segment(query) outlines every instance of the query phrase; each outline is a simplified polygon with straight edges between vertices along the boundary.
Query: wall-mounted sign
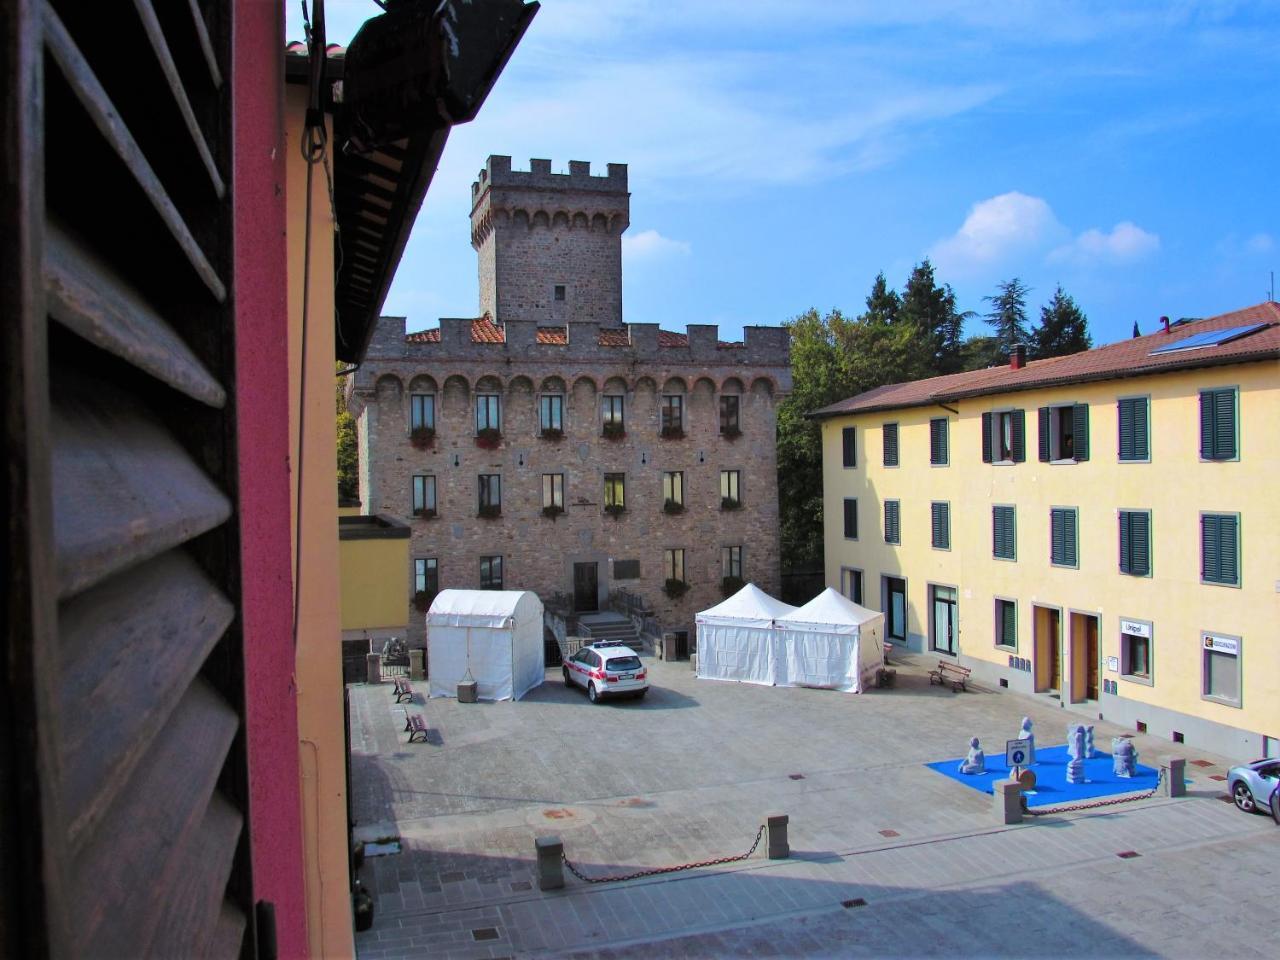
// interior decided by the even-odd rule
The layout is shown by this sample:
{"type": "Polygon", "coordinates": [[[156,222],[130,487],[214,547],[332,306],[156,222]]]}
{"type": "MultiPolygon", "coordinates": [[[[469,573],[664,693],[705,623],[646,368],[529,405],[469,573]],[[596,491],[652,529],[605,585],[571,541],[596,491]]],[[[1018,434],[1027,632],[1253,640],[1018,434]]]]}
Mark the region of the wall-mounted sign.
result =
{"type": "Polygon", "coordinates": [[[1150,624],[1124,619],[1120,619],[1120,626],[1121,632],[1130,635],[1150,639],[1151,635],[1151,628],[1150,624]]]}
{"type": "Polygon", "coordinates": [[[1239,641],[1234,638],[1223,637],[1205,634],[1203,639],[1205,649],[1233,655],[1238,655],[1239,651],[1239,641]]]}
{"type": "Polygon", "coordinates": [[[1115,656],[1109,656],[1107,659],[1107,668],[1109,672],[1118,672],[1119,668],[1119,658],[1115,656]]]}

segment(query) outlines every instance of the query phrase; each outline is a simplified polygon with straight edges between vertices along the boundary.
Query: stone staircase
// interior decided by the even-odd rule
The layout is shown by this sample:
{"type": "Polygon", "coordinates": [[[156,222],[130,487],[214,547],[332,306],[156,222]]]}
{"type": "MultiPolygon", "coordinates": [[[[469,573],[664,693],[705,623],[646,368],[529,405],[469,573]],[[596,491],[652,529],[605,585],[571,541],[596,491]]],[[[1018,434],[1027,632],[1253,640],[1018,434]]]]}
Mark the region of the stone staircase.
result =
{"type": "Polygon", "coordinates": [[[590,641],[607,640],[617,640],[641,652],[641,642],[634,624],[630,618],[612,611],[602,611],[578,615],[577,633],[585,639],[590,641]]]}

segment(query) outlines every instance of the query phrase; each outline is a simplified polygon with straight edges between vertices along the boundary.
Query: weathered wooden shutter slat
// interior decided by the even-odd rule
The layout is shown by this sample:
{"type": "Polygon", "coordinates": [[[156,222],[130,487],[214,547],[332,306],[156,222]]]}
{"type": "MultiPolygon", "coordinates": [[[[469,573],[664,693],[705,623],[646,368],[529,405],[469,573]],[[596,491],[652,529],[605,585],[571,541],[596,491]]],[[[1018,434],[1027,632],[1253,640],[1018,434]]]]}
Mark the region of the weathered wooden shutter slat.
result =
{"type": "Polygon", "coordinates": [[[82,378],[75,384],[68,383],[53,395],[53,484],[56,503],[55,530],[60,596],[66,598],[121,570],[156,555],[225,522],[231,513],[230,501],[188,456],[176,440],[132,399],[105,383],[91,383],[82,378]]]}
{"type": "Polygon", "coordinates": [[[1064,514],[1064,553],[1065,563],[1070,566],[1076,566],[1078,562],[1077,517],[1075,510],[1066,510],[1064,514]]]}
{"type": "Polygon", "coordinates": [[[1238,584],[1238,519],[1233,516],[1223,516],[1218,519],[1218,543],[1219,573],[1221,582],[1229,584],[1238,584]]]}
{"type": "Polygon", "coordinates": [[[982,414],[981,426],[982,436],[982,459],[984,463],[991,463],[993,459],[993,414],[988,412],[982,414]]]}
{"type": "Polygon", "coordinates": [[[1119,542],[1119,566],[1122,573],[1132,573],[1132,543],[1130,530],[1132,514],[1126,511],[1120,511],[1118,516],[1119,542]]]}
{"type": "Polygon", "coordinates": [[[1201,516],[1201,551],[1202,579],[1208,581],[1216,581],[1220,579],[1221,572],[1218,531],[1218,518],[1214,516],[1201,516]]]}
{"type": "Polygon", "coordinates": [[[1215,391],[1214,402],[1214,459],[1230,460],[1236,456],[1235,402],[1235,392],[1232,388],[1215,391]]]}
{"type": "Polygon", "coordinates": [[[1147,576],[1150,572],[1150,515],[1143,512],[1134,512],[1129,514],[1130,521],[1131,565],[1131,572],[1138,576],[1147,576]]]}
{"type": "Polygon", "coordinates": [[[1063,564],[1065,553],[1065,524],[1063,511],[1055,509],[1051,513],[1051,559],[1054,564],[1063,564]]]}
{"type": "Polygon", "coordinates": [[[99,131],[133,177],[185,256],[192,268],[218,303],[226,300],[226,287],[196,240],[167,192],[73,39],[51,7],[45,6],[46,45],[69,85],[99,131]]]}
{"type": "Polygon", "coordinates": [[[1073,417],[1073,445],[1074,459],[1078,461],[1089,461],[1089,408],[1087,404],[1075,404],[1072,411],[1073,417]]]}
{"type": "Polygon", "coordinates": [[[210,864],[191,863],[185,858],[203,820],[215,785],[239,723],[236,712],[203,680],[192,683],[166,727],[140,764],[127,790],[121,793],[110,812],[111,829],[97,830],[78,859],[73,894],[81,910],[75,933],[79,955],[108,957],[146,954],[137,947],[150,941],[164,913],[172,909],[171,893],[184,872],[209,870],[210,864]]]}
{"type": "Polygon", "coordinates": [[[1042,462],[1048,462],[1050,458],[1050,408],[1041,406],[1038,410],[1038,459],[1042,462]]]}
{"type": "Polygon", "coordinates": [[[1135,445],[1135,406],[1134,401],[1125,399],[1118,401],[1118,456],[1120,460],[1136,459],[1135,445]]]}
{"type": "Polygon", "coordinates": [[[1017,409],[1012,412],[1012,458],[1015,463],[1025,462],[1025,410],[1017,409]]]}
{"type": "MultiPolygon", "coordinates": [[[[215,90],[222,86],[223,78],[204,16],[198,5],[198,0],[187,0],[187,4],[191,17],[191,26],[195,34],[208,74],[209,82],[215,90]]],[[[178,4],[168,2],[162,5],[162,10],[170,10],[178,4]]]]}
{"type": "Polygon", "coordinates": [[[1213,391],[1201,391],[1200,396],[1200,458],[1207,460],[1214,459],[1214,451],[1215,395],[1213,391]]]}
{"type": "Polygon", "coordinates": [[[50,316],[84,339],[143,370],[169,386],[210,407],[222,408],[227,397],[224,389],[162,317],[109,266],[51,222],[45,238],[45,282],[50,316]]]}
{"type": "Polygon", "coordinates": [[[58,753],[66,773],[68,838],[74,847],[97,825],[176,706],[197,671],[232,620],[234,608],[184,551],[175,549],[83,593],[65,604],[60,615],[64,665],[60,680],[60,708],[69,716],[92,717],[92,723],[69,724],[62,730],[58,753]]]}

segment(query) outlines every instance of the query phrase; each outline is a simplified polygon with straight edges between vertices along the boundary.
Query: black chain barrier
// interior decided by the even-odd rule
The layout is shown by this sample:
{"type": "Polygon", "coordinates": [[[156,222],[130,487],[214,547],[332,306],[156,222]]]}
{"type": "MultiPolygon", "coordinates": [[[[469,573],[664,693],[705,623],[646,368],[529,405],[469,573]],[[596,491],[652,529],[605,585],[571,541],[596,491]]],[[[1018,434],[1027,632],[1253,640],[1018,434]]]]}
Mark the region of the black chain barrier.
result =
{"type": "Polygon", "coordinates": [[[704,867],[733,863],[747,859],[755,853],[766,830],[766,825],[762,824],[750,849],[741,855],[725,857],[673,866],[645,869],[628,874],[598,877],[590,877],[585,875],[574,866],[562,852],[562,859],[565,867],[578,879],[587,883],[603,883],[628,881],[644,877],[671,873],[704,867]]]}
{"type": "Polygon", "coordinates": [[[1022,799],[1024,813],[1030,816],[1041,816],[1065,813],[1098,808],[1152,798],[1159,791],[1165,775],[1165,771],[1162,767],[1158,772],[1157,783],[1150,791],[1135,795],[1127,795],[1058,807],[1034,809],[1027,806],[1026,797],[1022,799]]]}

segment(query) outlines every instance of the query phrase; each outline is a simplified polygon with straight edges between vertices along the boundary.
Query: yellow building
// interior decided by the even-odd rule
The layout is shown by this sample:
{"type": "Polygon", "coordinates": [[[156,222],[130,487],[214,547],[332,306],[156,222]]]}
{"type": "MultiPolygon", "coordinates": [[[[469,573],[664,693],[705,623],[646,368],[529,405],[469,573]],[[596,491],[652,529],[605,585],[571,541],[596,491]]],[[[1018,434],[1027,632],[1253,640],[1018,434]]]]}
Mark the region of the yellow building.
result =
{"type": "Polygon", "coordinates": [[[1280,304],[1268,303],[1067,357],[1026,363],[1016,354],[1009,365],[878,388],[814,412],[822,427],[826,580],[856,601],[885,612],[892,642],[970,668],[979,683],[1055,700],[1068,709],[1237,758],[1280,754],[1280,507],[1276,495],[1280,461],[1280,304]]]}
{"type": "Polygon", "coordinates": [[[409,568],[409,540],[411,531],[407,524],[386,515],[354,515],[345,513],[349,508],[340,508],[338,535],[339,539],[341,594],[340,600],[342,635],[343,641],[367,639],[374,642],[375,653],[380,647],[378,642],[392,637],[405,638],[407,626],[405,619],[410,597],[405,571],[409,568]]]}

